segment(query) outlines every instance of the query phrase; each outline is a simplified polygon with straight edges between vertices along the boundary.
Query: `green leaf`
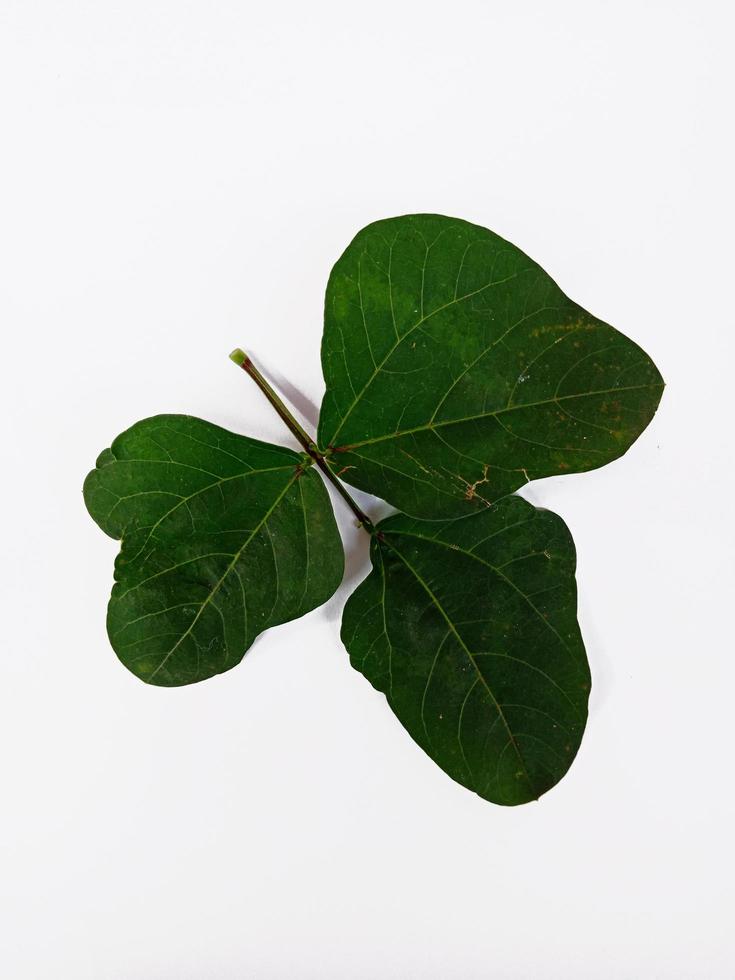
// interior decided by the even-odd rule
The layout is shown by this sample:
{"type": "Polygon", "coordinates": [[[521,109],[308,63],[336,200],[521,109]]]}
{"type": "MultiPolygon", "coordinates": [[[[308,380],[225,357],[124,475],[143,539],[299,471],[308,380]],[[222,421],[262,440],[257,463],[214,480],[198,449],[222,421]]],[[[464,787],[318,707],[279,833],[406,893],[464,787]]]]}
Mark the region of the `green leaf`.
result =
{"type": "Polygon", "coordinates": [[[202,420],[182,415],[163,415],[137,422],[102,453],[84,485],[85,502],[92,517],[108,535],[122,540],[106,622],[111,643],[121,661],[142,680],[165,687],[192,683],[230,669],[238,663],[258,635],[270,627],[300,616],[326,601],[338,587],[343,573],[343,551],[326,489],[305,455],[237,435],[202,420]]]}
{"type": "Polygon", "coordinates": [[[534,800],[557,783],[568,769],[578,749],[586,721],[590,675],[576,616],[575,548],[563,520],[549,511],[538,510],[517,496],[509,496],[488,509],[460,520],[425,522],[400,515],[382,521],[372,541],[372,572],[347,601],[343,617],[342,638],[353,664],[388,700],[390,706],[414,739],[452,778],[494,803],[513,805],[534,800]]]}
{"type": "Polygon", "coordinates": [[[332,270],[327,289],[322,357],[326,387],[319,427],[319,445],[333,454],[331,464],[352,485],[386,499],[403,511],[424,518],[453,517],[480,508],[536,478],[593,469],[621,456],[649,423],[660,400],[664,382],[654,364],[635,343],[567,298],[550,277],[520,250],[487,229],[456,219],[435,215],[412,215],[375,222],[359,232],[332,270]]]}

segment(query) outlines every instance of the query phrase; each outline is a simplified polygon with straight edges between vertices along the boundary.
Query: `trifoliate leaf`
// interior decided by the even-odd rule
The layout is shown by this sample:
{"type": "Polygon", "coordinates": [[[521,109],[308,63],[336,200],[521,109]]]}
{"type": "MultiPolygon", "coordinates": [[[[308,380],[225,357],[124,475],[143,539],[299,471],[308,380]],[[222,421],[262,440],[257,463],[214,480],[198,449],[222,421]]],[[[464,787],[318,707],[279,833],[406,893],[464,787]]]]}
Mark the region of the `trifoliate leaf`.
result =
{"type": "Polygon", "coordinates": [[[372,540],[372,571],[349,599],[344,610],[342,637],[353,664],[388,700],[390,706],[414,739],[452,778],[494,803],[513,805],[536,799],[562,779],[577,752],[586,722],[590,675],[576,616],[575,548],[563,520],[551,512],[537,509],[514,495],[475,515],[452,521],[421,521],[400,515],[383,520],[372,540]]]}
{"type": "Polygon", "coordinates": [[[260,632],[302,615],[329,599],[339,585],[343,571],[343,551],[326,489],[305,455],[244,437],[198,419],[179,415],[163,415],[141,421],[122,433],[102,455],[85,482],[84,495],[90,514],[106,533],[121,540],[107,622],[111,643],[121,661],[143,681],[164,686],[189,684],[229,669],[237,664],[260,632]]]}
{"type": "Polygon", "coordinates": [[[331,455],[330,465],[346,482],[385,499],[407,513],[423,518],[458,517],[487,505],[535,478],[594,469],[622,455],[650,422],[660,399],[664,382],[652,361],[635,343],[570,300],[536,263],[513,245],[488,230],[458,219],[421,214],[378,221],[359,232],[333,269],[327,286],[322,358],[326,387],[319,426],[319,445],[331,455]]]}

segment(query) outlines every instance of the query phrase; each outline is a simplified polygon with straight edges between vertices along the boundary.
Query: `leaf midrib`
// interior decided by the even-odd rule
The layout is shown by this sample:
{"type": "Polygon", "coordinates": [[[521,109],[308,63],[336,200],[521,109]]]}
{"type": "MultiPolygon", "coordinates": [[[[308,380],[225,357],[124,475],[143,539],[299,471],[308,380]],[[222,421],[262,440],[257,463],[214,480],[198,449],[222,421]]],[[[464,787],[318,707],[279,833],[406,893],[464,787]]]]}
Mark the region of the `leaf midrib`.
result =
{"type": "MultiPolygon", "coordinates": [[[[218,479],[196,490],[188,496],[182,497],[151,526],[145,540],[141,545],[135,555],[126,559],[127,564],[134,561],[143,550],[158,526],[179,508],[198,496],[215,487],[219,487],[230,481],[282,470],[290,470],[295,464],[291,463],[280,466],[256,470],[252,469],[218,479]]],[[[119,498],[107,516],[109,522],[110,516],[122,501],[133,499],[145,492],[137,494],[130,494],[119,498]]],[[[123,531],[122,540],[124,546],[125,531],[123,531]]],[[[162,493],[167,491],[147,491],[149,492],[162,493]]],[[[135,531],[143,530],[143,527],[137,527],[135,531]]]]}
{"type": "MultiPolygon", "coordinates": [[[[467,646],[458,630],[441,603],[431,588],[421,575],[396,546],[387,541],[384,536],[384,541],[399,558],[428,595],[466,655],[487,692],[501,720],[521,766],[527,782],[533,793],[537,794],[538,792],[532,780],[525,761],[501,706],[477,664],[473,654],[467,646]]],[[[399,532],[387,532],[395,534],[399,532]]]]}
{"type": "Polygon", "coordinates": [[[288,491],[302,474],[297,469],[261,519],[251,531],[241,547],[233,556],[223,574],[200,605],[198,611],[187,630],[182,634],[172,648],[166,654],[160,663],[147,679],[149,683],[163,667],[183,642],[191,633],[201,616],[239,561],[243,553],[250,543],[255,535],[266,523],[288,491]]]}
{"type": "Polygon", "coordinates": [[[481,413],[477,415],[441,421],[436,423],[429,422],[410,429],[400,430],[380,436],[333,448],[338,452],[353,452],[357,449],[420,432],[427,431],[503,415],[518,410],[539,407],[570,399],[592,397],[596,395],[658,388],[664,386],[661,382],[651,384],[630,386],[596,390],[569,395],[559,396],[531,403],[510,406],[490,412],[481,413]]]}
{"type": "MultiPolygon", "coordinates": [[[[460,553],[492,570],[514,590],[527,604],[542,624],[555,636],[572,659],[576,661],[572,652],[564,639],[550,622],[546,620],[528,595],[521,589],[495,565],[473,552],[467,550],[459,545],[450,544],[439,539],[403,530],[385,530],[384,535],[411,537],[444,547],[446,549],[456,553],[460,553]]],[[[543,675],[566,699],[572,707],[577,715],[581,715],[580,711],[564,689],[559,686],[546,672],[540,671],[543,675]]],[[[523,661],[529,667],[538,670],[533,664],[523,661]]]]}

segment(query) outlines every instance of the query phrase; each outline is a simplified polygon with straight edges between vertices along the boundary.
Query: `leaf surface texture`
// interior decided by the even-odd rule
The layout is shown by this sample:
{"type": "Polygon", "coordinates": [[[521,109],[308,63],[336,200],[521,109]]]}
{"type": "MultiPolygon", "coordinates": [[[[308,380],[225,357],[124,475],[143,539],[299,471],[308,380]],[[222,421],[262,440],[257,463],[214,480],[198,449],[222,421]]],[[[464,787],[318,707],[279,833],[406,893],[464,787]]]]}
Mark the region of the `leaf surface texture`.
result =
{"type": "Polygon", "coordinates": [[[360,231],[333,268],[326,292],[322,361],[326,386],[319,426],[319,446],[333,453],[331,464],[352,485],[379,496],[410,515],[431,519],[458,516],[480,508],[536,478],[596,468],[622,455],[651,421],[664,385],[656,367],[640,346],[569,299],[543,269],[520,250],[485,228],[445,216],[418,214],[379,221],[360,231]]]}
{"type": "Polygon", "coordinates": [[[586,722],[590,675],[576,616],[575,549],[567,527],[556,514],[535,508],[517,496],[507,497],[491,508],[460,520],[426,522],[399,515],[381,522],[372,544],[372,571],[346,603],[341,634],[353,665],[386,697],[392,709],[417,743],[455,780],[496,804],[514,805],[534,800],[562,779],[577,752],[586,722]]]}
{"type": "Polygon", "coordinates": [[[236,666],[260,632],[304,614],[327,600],[339,586],[343,571],[343,551],[326,489],[304,455],[228,432],[217,426],[189,416],[164,415],[140,421],[117,437],[85,481],[84,494],[89,513],[106,533],[122,540],[107,617],[109,638],[120,660],[142,680],[165,687],[193,683],[236,666]]]}

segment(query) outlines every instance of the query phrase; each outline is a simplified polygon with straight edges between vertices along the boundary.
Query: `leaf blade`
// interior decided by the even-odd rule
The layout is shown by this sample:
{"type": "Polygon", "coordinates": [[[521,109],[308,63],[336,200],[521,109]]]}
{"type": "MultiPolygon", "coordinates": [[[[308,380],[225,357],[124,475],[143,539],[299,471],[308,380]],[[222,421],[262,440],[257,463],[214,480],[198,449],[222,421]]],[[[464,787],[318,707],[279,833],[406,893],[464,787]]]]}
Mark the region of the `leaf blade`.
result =
{"type": "Polygon", "coordinates": [[[373,571],[349,599],[344,612],[342,637],[354,667],[388,698],[389,705],[417,743],[455,780],[495,803],[514,805],[536,799],[560,780],[574,758],[584,732],[590,676],[576,617],[575,552],[568,530],[557,515],[537,510],[519,497],[506,497],[492,508],[458,521],[424,522],[399,515],[381,523],[372,545],[373,571]]]}
{"type": "Polygon", "coordinates": [[[664,384],[652,361],[636,344],[568,299],[548,275],[524,253],[485,228],[437,215],[411,215],[377,222],[360,231],[333,268],[327,288],[322,358],[326,387],[319,427],[319,443],[354,486],[385,498],[405,512],[427,519],[460,516],[516,489],[532,478],[596,468],[622,455],[652,419],[664,384]]]}
{"type": "Polygon", "coordinates": [[[116,439],[85,482],[85,500],[92,516],[108,534],[123,539],[107,618],[110,640],[121,661],[143,681],[166,686],[194,683],[235,666],[261,631],[304,614],[332,596],[343,574],[343,551],[325,487],[302,454],[239,436],[189,416],[159,416],[139,422],[116,439]]]}

